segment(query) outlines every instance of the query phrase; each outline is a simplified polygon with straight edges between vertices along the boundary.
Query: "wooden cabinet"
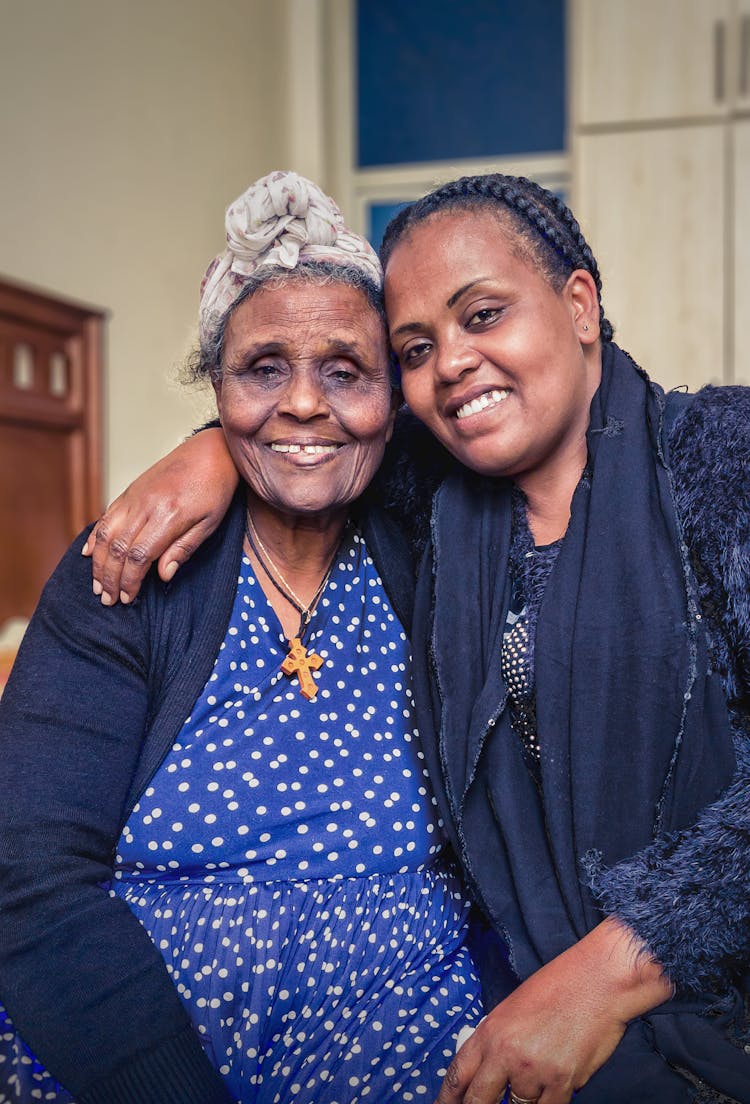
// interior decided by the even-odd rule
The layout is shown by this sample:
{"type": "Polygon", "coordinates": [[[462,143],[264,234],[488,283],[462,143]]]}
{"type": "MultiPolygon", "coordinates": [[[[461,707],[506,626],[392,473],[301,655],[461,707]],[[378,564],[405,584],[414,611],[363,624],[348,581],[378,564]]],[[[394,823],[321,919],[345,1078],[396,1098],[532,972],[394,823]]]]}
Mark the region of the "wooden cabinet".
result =
{"type": "Polygon", "coordinates": [[[576,209],[602,269],[604,307],[615,327],[615,339],[664,386],[691,385],[722,381],[724,373],[724,303],[727,292],[724,258],[725,201],[723,188],[716,188],[716,166],[723,158],[723,137],[720,128],[705,125],[669,130],[646,130],[588,135],[582,141],[576,209]]]}
{"type": "Polygon", "coordinates": [[[726,112],[727,48],[728,26],[732,12],[732,0],[576,0],[574,14],[580,48],[575,50],[575,67],[579,84],[579,100],[576,110],[577,123],[583,126],[645,123],[674,119],[698,119],[718,116],[726,112]]]}
{"type": "Polygon", "coordinates": [[[733,303],[732,320],[733,331],[732,344],[735,382],[750,386],[750,351],[748,347],[748,324],[750,320],[750,118],[736,122],[733,128],[733,172],[732,191],[734,211],[734,234],[732,244],[733,303]]]}
{"type": "Polygon", "coordinates": [[[733,95],[735,108],[745,114],[750,114],[750,0],[735,0],[732,20],[728,37],[729,79],[729,94],[733,95]]]}
{"type": "Polygon", "coordinates": [[[750,303],[750,0],[571,0],[573,205],[603,270],[605,308],[616,327],[616,337],[657,380],[668,387],[686,384],[693,389],[707,382],[750,382],[750,352],[739,336],[750,303]]]}
{"type": "Polygon", "coordinates": [[[45,581],[76,532],[101,512],[101,396],[103,312],[74,304],[0,279],[0,534],[0,627],[10,618],[29,618],[45,581]]]}

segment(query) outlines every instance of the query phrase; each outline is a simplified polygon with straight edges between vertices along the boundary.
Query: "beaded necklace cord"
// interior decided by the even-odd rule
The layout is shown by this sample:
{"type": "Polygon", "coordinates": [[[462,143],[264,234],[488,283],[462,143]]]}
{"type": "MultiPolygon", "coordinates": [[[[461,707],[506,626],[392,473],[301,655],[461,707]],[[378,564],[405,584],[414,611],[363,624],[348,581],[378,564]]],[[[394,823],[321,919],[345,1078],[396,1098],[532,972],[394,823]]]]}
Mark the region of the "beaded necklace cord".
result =
{"type": "Polygon", "coordinates": [[[282,672],[290,678],[297,673],[301,694],[309,701],[313,701],[319,689],[310,672],[321,669],[325,661],[319,654],[308,650],[302,640],[320,599],[326,588],[343,542],[343,535],[311,600],[305,605],[285,578],[263,543],[254,525],[248,508],[246,512],[245,533],[249,544],[258,562],[272,585],[300,614],[300,622],[296,635],[287,639],[288,653],[281,665],[282,672]]]}

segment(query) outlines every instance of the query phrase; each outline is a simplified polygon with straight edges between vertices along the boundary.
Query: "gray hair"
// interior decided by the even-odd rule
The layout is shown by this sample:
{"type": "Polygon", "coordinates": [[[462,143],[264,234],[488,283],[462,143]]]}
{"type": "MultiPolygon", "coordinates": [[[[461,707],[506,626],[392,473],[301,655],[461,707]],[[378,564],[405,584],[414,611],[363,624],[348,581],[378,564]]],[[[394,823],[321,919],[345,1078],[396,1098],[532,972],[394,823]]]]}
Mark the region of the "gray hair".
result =
{"type": "Polygon", "coordinates": [[[337,284],[351,287],[361,292],[369,305],[385,326],[385,313],[382,290],[368,274],[354,264],[322,260],[318,261],[302,261],[293,269],[277,265],[265,265],[254,274],[247,277],[241,290],[225,313],[211,317],[204,329],[200,344],[188,358],[182,374],[186,382],[198,383],[208,380],[213,382],[221,377],[223,369],[225,333],[228,321],[234,311],[263,287],[281,288],[291,283],[316,284],[321,286],[337,284]]]}

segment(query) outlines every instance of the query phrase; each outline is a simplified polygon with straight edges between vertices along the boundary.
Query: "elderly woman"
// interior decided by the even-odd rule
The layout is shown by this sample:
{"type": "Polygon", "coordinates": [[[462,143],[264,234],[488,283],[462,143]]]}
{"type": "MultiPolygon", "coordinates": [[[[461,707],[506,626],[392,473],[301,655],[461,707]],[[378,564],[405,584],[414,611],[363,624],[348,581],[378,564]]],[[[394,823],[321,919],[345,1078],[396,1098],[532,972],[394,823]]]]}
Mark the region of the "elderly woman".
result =
{"type": "Polygon", "coordinates": [[[5,1026],[0,1078],[13,1100],[69,1099],[62,1086],[81,1104],[396,1101],[427,1099],[438,1090],[462,1026],[479,1020],[478,986],[464,942],[468,906],[455,876],[440,863],[443,842],[414,723],[408,642],[413,573],[408,554],[367,488],[381,461],[395,410],[381,308],[379,264],[367,243],[347,231],[337,208],[314,185],[292,174],[274,173],[249,189],[227,212],[228,250],[211,265],[202,286],[199,373],[211,379],[228,448],[241,475],[241,487],[221,528],[169,586],[150,576],[138,602],[100,611],[76,543],[51,578],[30,626],[0,708],[0,998],[35,1062],[5,1026]]]}
{"type": "MultiPolygon", "coordinates": [[[[420,730],[445,821],[471,887],[508,954],[515,982],[483,953],[479,968],[492,1011],[459,1052],[440,1091],[439,1104],[493,1104],[507,1091],[511,1103],[566,1104],[576,1089],[581,1104],[750,1102],[750,559],[750,394],[746,388],[707,388],[695,396],[665,393],[613,343],[596,261],[571,212],[559,198],[525,179],[492,175],[452,181],[401,212],[387,230],[382,251],[390,337],[408,406],[460,464],[426,471],[426,443],[413,428],[407,439],[405,517],[424,555],[414,618],[415,690],[420,730]]],[[[187,504],[185,524],[168,527],[158,541],[146,509],[120,507],[107,518],[111,536],[125,528],[157,552],[201,512],[187,504]]],[[[119,566],[100,549],[97,574],[106,566],[116,584],[119,566]]],[[[166,554],[176,563],[185,552],[173,546],[166,554]]]]}

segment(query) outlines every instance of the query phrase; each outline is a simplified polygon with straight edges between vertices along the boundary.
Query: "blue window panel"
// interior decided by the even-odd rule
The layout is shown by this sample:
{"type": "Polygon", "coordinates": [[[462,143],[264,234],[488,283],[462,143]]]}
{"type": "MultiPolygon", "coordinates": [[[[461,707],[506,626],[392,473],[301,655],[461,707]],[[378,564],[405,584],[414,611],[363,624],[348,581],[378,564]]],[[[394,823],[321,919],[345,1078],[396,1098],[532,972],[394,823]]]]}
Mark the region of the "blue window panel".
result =
{"type": "MultiPolygon", "coordinates": [[[[366,221],[367,225],[366,236],[375,249],[379,251],[387,225],[390,221],[401,209],[409,204],[413,200],[405,200],[401,202],[390,202],[390,203],[371,201],[366,205],[366,221]]],[[[567,189],[563,186],[551,188],[551,191],[566,203],[568,203],[567,189]]],[[[426,187],[425,192],[431,190],[426,187]]]]}
{"type": "Polygon", "coordinates": [[[406,201],[399,203],[383,203],[371,202],[368,207],[368,226],[367,235],[368,239],[375,249],[379,249],[387,226],[391,219],[406,205],[406,201]]]}
{"type": "Polygon", "coordinates": [[[357,0],[357,89],[358,163],[359,167],[561,151],[565,149],[565,0],[361,0],[357,0]]]}

